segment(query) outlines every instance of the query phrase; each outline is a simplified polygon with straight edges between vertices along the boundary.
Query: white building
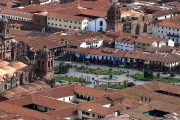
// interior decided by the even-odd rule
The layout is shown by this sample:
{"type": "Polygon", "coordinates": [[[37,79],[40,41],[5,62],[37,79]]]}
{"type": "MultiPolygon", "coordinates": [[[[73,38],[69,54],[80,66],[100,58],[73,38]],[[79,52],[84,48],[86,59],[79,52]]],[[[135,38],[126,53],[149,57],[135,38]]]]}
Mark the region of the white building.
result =
{"type": "Polygon", "coordinates": [[[144,48],[148,46],[150,46],[160,48],[162,46],[169,46],[173,47],[174,46],[174,42],[172,40],[164,39],[156,37],[151,37],[139,35],[125,34],[126,33],[122,34],[121,35],[121,36],[115,39],[115,48],[118,49],[122,50],[123,51],[132,51],[136,48],[144,48]]]}
{"type": "Polygon", "coordinates": [[[93,38],[87,39],[83,42],[82,43],[80,46],[82,48],[98,48],[102,46],[103,46],[103,42],[104,40],[98,37],[93,38]]]}
{"type": "Polygon", "coordinates": [[[47,26],[50,27],[62,29],[72,29],[87,30],[88,28],[88,24],[89,20],[87,18],[83,17],[69,15],[65,14],[61,14],[53,12],[49,12],[48,14],[47,12],[47,26]]]}
{"type": "Polygon", "coordinates": [[[22,21],[31,22],[33,19],[33,15],[30,13],[16,11],[8,10],[3,10],[5,11],[1,11],[0,14],[0,19],[5,18],[17,21],[22,21]]]}
{"type": "Polygon", "coordinates": [[[65,8],[61,10],[58,11],[59,14],[64,14],[70,16],[71,16],[71,20],[73,17],[85,18],[88,19],[87,29],[84,30],[89,31],[96,32],[101,31],[105,32],[107,28],[106,16],[107,16],[106,12],[97,10],[92,10],[79,6],[77,7],[65,8]]]}
{"type": "Polygon", "coordinates": [[[95,18],[97,19],[90,20],[88,24],[88,31],[98,32],[99,31],[104,31],[105,32],[107,28],[107,23],[105,18],[95,18]]]}
{"type": "MultiPolygon", "coordinates": [[[[157,21],[153,26],[152,30],[152,34],[157,37],[163,38],[170,39],[173,41],[174,41],[175,44],[180,44],[180,16],[176,16],[176,17],[171,18],[160,21],[157,21]]],[[[172,41],[170,44],[173,44],[172,41]]],[[[172,45],[168,45],[170,46],[172,45]]]]}
{"type": "Polygon", "coordinates": [[[164,10],[158,11],[154,13],[153,14],[154,20],[162,20],[168,18],[170,18],[176,16],[180,14],[180,9],[174,8],[175,9],[164,10]]]}
{"type": "Polygon", "coordinates": [[[125,51],[133,51],[135,47],[135,41],[132,39],[125,38],[121,40],[116,40],[115,43],[115,48],[118,49],[125,51]]]}

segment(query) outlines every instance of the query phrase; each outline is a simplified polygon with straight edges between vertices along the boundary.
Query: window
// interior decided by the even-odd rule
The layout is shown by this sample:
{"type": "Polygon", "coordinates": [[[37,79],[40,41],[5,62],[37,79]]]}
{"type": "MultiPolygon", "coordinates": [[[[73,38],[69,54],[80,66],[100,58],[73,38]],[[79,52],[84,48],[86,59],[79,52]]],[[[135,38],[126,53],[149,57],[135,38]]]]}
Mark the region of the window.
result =
{"type": "Polygon", "coordinates": [[[83,112],[82,110],[82,114],[85,114],[84,110],[83,112]]]}
{"type": "Polygon", "coordinates": [[[100,22],[100,26],[103,26],[103,22],[101,20],[100,22]]]}
{"type": "Polygon", "coordinates": [[[92,117],[95,117],[95,114],[92,114],[92,117]]]}

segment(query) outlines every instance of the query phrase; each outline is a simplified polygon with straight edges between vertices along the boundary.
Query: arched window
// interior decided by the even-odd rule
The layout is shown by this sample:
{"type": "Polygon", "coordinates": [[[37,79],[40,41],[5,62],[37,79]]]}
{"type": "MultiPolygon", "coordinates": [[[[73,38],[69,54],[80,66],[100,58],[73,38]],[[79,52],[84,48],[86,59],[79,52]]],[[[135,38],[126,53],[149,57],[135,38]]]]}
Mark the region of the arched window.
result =
{"type": "Polygon", "coordinates": [[[101,20],[100,22],[100,26],[103,26],[103,22],[101,20]]]}

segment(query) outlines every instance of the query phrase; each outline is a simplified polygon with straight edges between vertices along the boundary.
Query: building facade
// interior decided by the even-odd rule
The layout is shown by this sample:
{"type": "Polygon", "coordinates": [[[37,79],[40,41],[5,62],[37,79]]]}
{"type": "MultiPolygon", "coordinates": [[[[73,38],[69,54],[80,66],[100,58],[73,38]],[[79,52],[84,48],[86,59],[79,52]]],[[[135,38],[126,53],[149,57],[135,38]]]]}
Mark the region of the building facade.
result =
{"type": "Polygon", "coordinates": [[[47,25],[49,28],[53,27],[51,28],[63,29],[61,30],[66,29],[72,29],[87,30],[88,28],[88,19],[87,19],[83,17],[73,16],[64,14],[54,13],[48,13],[47,16],[47,25]]]}
{"type": "Polygon", "coordinates": [[[157,37],[169,39],[173,40],[177,45],[180,44],[180,26],[179,28],[180,21],[179,23],[180,19],[180,16],[175,16],[175,17],[167,19],[160,21],[158,21],[153,25],[152,34],[157,37]]]}
{"type": "Polygon", "coordinates": [[[141,11],[136,11],[129,8],[124,8],[119,6],[121,5],[118,4],[114,4],[108,9],[107,14],[107,30],[110,31],[120,31],[135,34],[145,33],[149,33],[151,31],[151,27],[152,17],[151,15],[146,15],[141,11]]]}
{"type": "Polygon", "coordinates": [[[11,89],[20,85],[25,85],[35,81],[36,80],[40,80],[51,81],[54,75],[53,72],[53,55],[50,50],[46,47],[41,48],[37,51],[36,56],[33,52],[31,46],[28,45],[22,42],[19,42],[14,39],[15,38],[11,36],[10,31],[10,26],[7,19],[5,18],[0,21],[0,82],[0,91],[3,91],[11,89]]]}

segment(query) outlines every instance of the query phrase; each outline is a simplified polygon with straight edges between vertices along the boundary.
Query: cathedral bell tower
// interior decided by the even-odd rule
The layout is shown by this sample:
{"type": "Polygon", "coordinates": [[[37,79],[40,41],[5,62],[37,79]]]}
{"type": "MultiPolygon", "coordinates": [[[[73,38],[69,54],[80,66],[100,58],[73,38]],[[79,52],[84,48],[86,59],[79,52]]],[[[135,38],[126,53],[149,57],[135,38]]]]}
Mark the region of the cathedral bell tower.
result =
{"type": "Polygon", "coordinates": [[[54,76],[54,72],[53,67],[54,57],[50,50],[46,47],[48,46],[44,46],[41,50],[37,52],[36,62],[35,67],[36,67],[37,75],[38,76],[42,78],[42,77],[46,77],[46,79],[51,80],[54,76]]]}
{"type": "Polygon", "coordinates": [[[119,31],[121,28],[121,24],[120,26],[121,22],[121,11],[119,5],[118,5],[114,3],[110,8],[109,10],[108,8],[107,15],[107,28],[108,30],[119,31]]]}
{"type": "Polygon", "coordinates": [[[4,19],[0,20],[0,60],[11,60],[12,43],[13,38],[10,34],[9,30],[10,28],[10,24],[9,26],[8,21],[6,18],[2,18],[4,19]]]}

